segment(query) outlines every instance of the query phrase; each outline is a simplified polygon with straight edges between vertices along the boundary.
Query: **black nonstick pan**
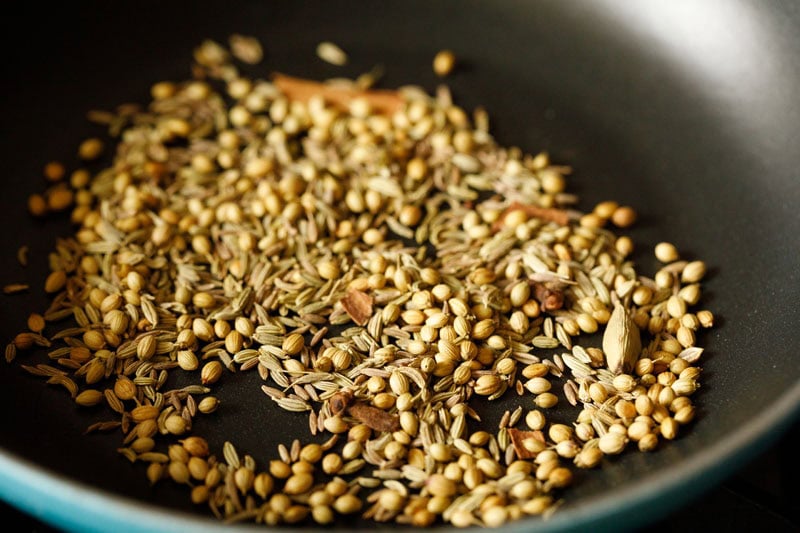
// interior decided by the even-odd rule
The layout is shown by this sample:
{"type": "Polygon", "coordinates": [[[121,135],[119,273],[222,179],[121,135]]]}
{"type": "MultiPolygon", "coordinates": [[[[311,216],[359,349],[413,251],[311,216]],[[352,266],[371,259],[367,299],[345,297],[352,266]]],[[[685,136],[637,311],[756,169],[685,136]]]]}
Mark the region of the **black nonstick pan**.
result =
{"type": "MultiPolygon", "coordinates": [[[[685,435],[652,455],[629,453],[585,475],[550,520],[532,519],[507,525],[509,530],[623,529],[643,525],[680,506],[716,484],[779,436],[793,421],[800,407],[800,334],[798,328],[800,233],[800,100],[796,94],[800,83],[800,10],[795,3],[775,1],[637,2],[602,0],[590,2],[529,1],[470,2],[82,2],[8,8],[3,19],[2,178],[0,268],[4,283],[31,283],[30,293],[0,297],[0,330],[4,342],[25,326],[26,316],[48,304],[41,286],[55,239],[71,232],[66,216],[34,221],[26,210],[27,195],[42,188],[41,168],[53,158],[74,164],[77,142],[99,131],[84,120],[87,110],[146,100],[152,81],[188,78],[192,49],[206,37],[224,41],[232,32],[258,36],[267,52],[260,76],[276,71],[316,79],[357,75],[380,63],[384,68],[383,88],[415,83],[433,91],[438,82],[429,65],[434,54],[445,47],[455,51],[460,66],[448,80],[457,101],[468,110],[482,104],[491,114],[494,134],[501,144],[519,146],[527,152],[549,151],[554,160],[574,167],[569,188],[580,196],[583,210],[611,197],[635,207],[642,216],[630,235],[640,247],[634,259],[646,269],[655,269],[650,246],[665,239],[711,267],[703,301],[717,313],[717,326],[704,335],[703,387],[696,397],[699,416],[685,435]],[[313,51],[321,40],[334,41],[350,53],[350,63],[341,69],[321,62],[313,51]],[[17,264],[16,250],[29,246],[29,267],[17,264]]],[[[132,465],[117,455],[118,435],[82,436],[85,427],[103,417],[98,411],[79,412],[61,391],[25,374],[16,363],[0,365],[0,497],[64,529],[87,531],[218,530],[219,524],[189,502],[185,492],[164,482],[151,489],[140,465],[132,465]]],[[[281,441],[307,434],[305,418],[278,412],[259,391],[257,375],[234,374],[217,389],[226,415],[197,425],[217,449],[234,434],[237,446],[266,461],[281,441]]]]}

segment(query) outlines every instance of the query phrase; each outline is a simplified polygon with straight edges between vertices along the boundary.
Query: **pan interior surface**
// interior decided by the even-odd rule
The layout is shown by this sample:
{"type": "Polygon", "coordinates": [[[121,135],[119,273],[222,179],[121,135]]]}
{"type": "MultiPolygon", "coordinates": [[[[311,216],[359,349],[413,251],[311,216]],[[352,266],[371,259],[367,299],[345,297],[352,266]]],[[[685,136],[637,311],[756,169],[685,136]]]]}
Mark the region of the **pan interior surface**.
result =
{"type": "MultiPolygon", "coordinates": [[[[25,208],[27,195],[41,188],[41,167],[52,158],[75,163],[74,148],[87,135],[100,133],[83,121],[86,110],[146,101],[150,84],[161,79],[186,79],[192,48],[208,37],[224,42],[230,33],[258,35],[266,51],[260,77],[274,70],[316,79],[357,75],[380,63],[385,69],[384,88],[416,83],[433,90],[438,82],[429,65],[434,54],[445,47],[454,50],[462,63],[448,82],[458,103],[468,110],[482,104],[489,112],[497,141],[531,152],[550,151],[552,159],[575,168],[568,187],[580,196],[582,210],[610,198],[635,207],[642,217],[631,235],[639,248],[634,260],[653,274],[652,245],[665,240],[712,267],[703,302],[720,318],[699,343],[706,348],[697,419],[686,434],[653,454],[630,453],[607,463],[601,471],[582,473],[563,505],[549,521],[524,521],[507,526],[512,530],[635,526],[658,517],[717,481],[769,443],[796,416],[800,402],[800,369],[794,352],[800,345],[797,304],[800,300],[798,273],[800,169],[800,105],[794,89],[800,85],[800,42],[794,36],[800,14],[795,4],[734,1],[627,2],[603,0],[595,2],[405,2],[388,5],[368,2],[240,2],[235,7],[217,2],[84,3],[57,6],[46,15],[30,13],[5,18],[5,38],[18,45],[4,72],[3,129],[5,231],[0,233],[4,282],[23,281],[34,287],[28,296],[4,296],[1,326],[4,340],[23,328],[27,314],[47,307],[41,285],[55,238],[71,233],[66,218],[32,221],[25,208]],[[331,40],[349,52],[351,63],[343,69],[320,62],[313,53],[321,40],[331,40]],[[12,253],[24,244],[30,247],[30,266],[22,270],[12,253]],[[16,29],[22,26],[40,46],[20,49],[16,29]]],[[[0,409],[7,429],[0,440],[5,468],[1,496],[64,528],[106,530],[108,525],[166,530],[164,510],[179,509],[171,523],[214,529],[218,526],[190,504],[186,492],[164,482],[151,489],[141,468],[118,457],[119,435],[81,436],[86,425],[109,417],[106,412],[78,412],[65,394],[27,376],[17,365],[0,365],[0,409]],[[60,491],[52,507],[40,505],[48,491],[60,491]]],[[[253,373],[228,376],[216,391],[226,408],[213,420],[200,420],[195,428],[216,450],[228,439],[263,463],[273,457],[276,444],[308,435],[306,419],[277,411],[260,392],[258,376],[253,373]]]]}

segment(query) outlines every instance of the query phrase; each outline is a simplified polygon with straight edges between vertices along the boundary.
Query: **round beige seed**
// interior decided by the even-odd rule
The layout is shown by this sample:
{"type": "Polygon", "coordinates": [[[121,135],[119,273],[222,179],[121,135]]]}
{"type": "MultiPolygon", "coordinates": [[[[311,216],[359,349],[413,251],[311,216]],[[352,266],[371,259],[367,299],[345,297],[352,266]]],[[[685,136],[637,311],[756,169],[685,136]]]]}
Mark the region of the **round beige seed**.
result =
{"type": "Polygon", "coordinates": [[[161,479],[164,473],[164,465],[154,462],[149,464],[146,472],[146,476],[151,485],[155,484],[155,483],[161,479]]]}
{"type": "Polygon", "coordinates": [[[696,341],[695,334],[693,330],[684,326],[680,326],[677,331],[676,337],[681,346],[686,347],[694,346],[696,341]]]}
{"type": "Polygon", "coordinates": [[[351,460],[356,458],[362,453],[363,449],[362,443],[359,441],[349,441],[342,450],[342,456],[344,460],[351,460]]]}
{"type": "Polygon", "coordinates": [[[456,486],[454,482],[441,474],[433,474],[428,479],[426,483],[429,492],[434,496],[440,496],[449,497],[454,495],[456,491],[456,486]]]}
{"type": "Polygon", "coordinates": [[[208,309],[212,308],[215,304],[215,298],[211,294],[204,292],[198,292],[193,295],[192,299],[192,303],[197,307],[201,309],[208,309]]]}
{"type": "Polygon", "coordinates": [[[577,438],[581,441],[585,442],[590,440],[595,437],[595,432],[593,427],[588,423],[582,422],[575,425],[575,434],[577,438]]]}
{"type": "Polygon", "coordinates": [[[58,186],[49,190],[47,194],[47,207],[53,211],[61,211],[71,206],[73,202],[74,195],[72,191],[62,186],[58,186]]]}
{"type": "Polygon", "coordinates": [[[190,476],[194,479],[200,481],[204,481],[208,473],[209,469],[207,461],[199,457],[191,457],[188,462],[187,466],[190,476]]]}
{"type": "Polygon", "coordinates": [[[177,355],[177,359],[179,367],[183,370],[188,371],[192,371],[196,370],[199,366],[199,361],[197,357],[193,351],[189,350],[179,350],[177,355]]]}
{"type": "Polygon", "coordinates": [[[292,501],[288,495],[281,493],[274,493],[270,498],[268,504],[271,509],[276,512],[280,514],[285,513],[292,504],[292,501]]]}
{"type": "Polygon", "coordinates": [[[621,236],[615,240],[615,248],[624,258],[633,253],[634,248],[633,240],[627,236],[621,236]]]}
{"type": "Polygon", "coordinates": [[[593,212],[598,216],[606,219],[610,218],[620,205],[615,201],[604,201],[599,203],[594,207],[593,212]]]}
{"type": "Polygon", "coordinates": [[[106,342],[105,338],[102,332],[97,330],[89,330],[84,333],[83,337],[83,341],[87,348],[91,350],[100,350],[105,346],[106,342]]]}
{"type": "Polygon", "coordinates": [[[282,345],[282,349],[289,355],[296,355],[303,349],[304,345],[304,339],[302,335],[297,333],[293,333],[285,337],[282,345]]]}
{"type": "Polygon", "coordinates": [[[647,395],[643,394],[636,398],[635,403],[636,412],[640,415],[647,416],[651,415],[654,408],[653,401],[647,395]]]}
{"type": "Polygon", "coordinates": [[[575,458],[573,463],[580,468],[593,468],[599,465],[604,455],[602,450],[598,448],[590,448],[586,447],[580,451],[580,453],[575,458]]]}
{"type": "Polygon", "coordinates": [[[569,459],[573,458],[580,452],[581,448],[575,441],[571,440],[563,440],[556,445],[555,450],[557,454],[561,457],[569,459]]]}
{"type": "Polygon", "coordinates": [[[211,468],[208,473],[205,479],[205,484],[210,487],[214,487],[220,484],[223,479],[223,475],[219,468],[211,468]]]}
{"type": "Polygon", "coordinates": [[[687,405],[677,410],[673,418],[678,424],[683,425],[690,423],[694,419],[695,413],[695,408],[691,405],[687,405]]]}
{"type": "Polygon", "coordinates": [[[333,280],[338,278],[340,274],[340,270],[338,265],[336,261],[332,260],[324,260],[319,262],[316,268],[318,273],[320,277],[326,280],[333,280]]]}
{"type": "Polygon", "coordinates": [[[66,272],[62,270],[57,270],[50,273],[46,278],[44,286],[45,292],[52,294],[57,292],[63,289],[66,284],[67,278],[66,272]]]}
{"type": "Polygon", "coordinates": [[[674,282],[674,278],[673,274],[667,271],[662,269],[657,272],[654,280],[658,288],[664,289],[673,287],[674,282]]]}
{"type": "Polygon", "coordinates": [[[223,371],[223,365],[218,361],[214,360],[206,363],[201,370],[201,382],[203,385],[214,384],[220,379],[223,371]]]}
{"type": "Polygon", "coordinates": [[[639,442],[643,438],[651,432],[651,425],[643,421],[636,421],[631,424],[628,428],[627,434],[630,439],[635,442],[639,442]]]}
{"type": "Polygon", "coordinates": [[[550,370],[545,364],[539,363],[533,363],[522,369],[522,375],[528,379],[532,379],[536,377],[545,377],[550,370]]]}
{"type": "Polygon", "coordinates": [[[628,374],[619,374],[621,375],[615,376],[612,382],[613,386],[619,391],[624,392],[631,392],[635,388],[636,384],[636,379],[628,374]]]}
{"type": "Polygon", "coordinates": [[[431,445],[428,451],[433,459],[439,462],[447,462],[451,460],[452,456],[452,452],[451,447],[446,444],[437,442],[432,444],[431,445]]]}
{"type": "Polygon", "coordinates": [[[615,455],[621,453],[625,448],[627,441],[627,437],[615,432],[609,432],[602,436],[601,436],[598,442],[598,447],[604,454],[611,455],[615,455]]]}
{"type": "Polygon", "coordinates": [[[331,433],[337,434],[346,432],[349,428],[346,422],[339,416],[333,416],[326,418],[323,424],[324,428],[331,433]]]}
{"type": "Polygon", "coordinates": [[[657,448],[658,442],[658,436],[654,433],[649,433],[639,440],[638,445],[639,450],[643,452],[648,452],[653,451],[657,448]]]}
{"type": "Polygon", "coordinates": [[[329,506],[325,505],[318,505],[312,507],[311,512],[313,520],[317,523],[321,525],[327,525],[333,523],[335,519],[335,515],[333,511],[329,506]]]}
{"type": "Polygon", "coordinates": [[[672,440],[676,438],[678,430],[678,422],[674,418],[670,417],[666,417],[661,421],[660,428],[660,433],[665,439],[672,440]]]}
{"type": "Polygon", "coordinates": [[[336,499],[333,504],[333,507],[338,513],[346,515],[355,513],[361,510],[362,506],[361,500],[356,496],[352,494],[344,494],[336,499]]]}
{"type": "Polygon", "coordinates": [[[44,176],[48,181],[55,182],[62,180],[65,176],[66,170],[63,164],[57,161],[53,161],[47,163],[44,168],[44,176]]]}
{"type": "Polygon", "coordinates": [[[698,283],[692,283],[681,288],[677,295],[690,306],[695,305],[698,303],[702,295],[702,292],[698,283]]]}
{"type": "Polygon", "coordinates": [[[341,456],[335,453],[329,453],[323,457],[322,462],[322,470],[327,474],[332,475],[338,473],[341,469],[343,465],[343,460],[341,456]]]}
{"type": "Polygon", "coordinates": [[[444,77],[451,73],[455,66],[456,58],[452,51],[448,50],[440,50],[435,56],[433,60],[433,69],[436,75],[440,77],[444,77]]]}
{"type": "Polygon", "coordinates": [[[672,244],[668,242],[660,242],[655,246],[654,251],[656,257],[660,262],[665,263],[670,263],[679,260],[679,254],[677,248],[672,244]]]}
{"type": "Polygon", "coordinates": [[[479,377],[476,381],[474,391],[477,394],[483,396],[488,396],[493,394],[499,390],[502,382],[501,378],[493,374],[487,374],[479,377]]]}
{"type": "Polygon", "coordinates": [[[406,499],[402,494],[394,490],[386,489],[379,492],[378,502],[380,506],[390,511],[399,511],[402,509],[406,499]]]}
{"type": "Polygon", "coordinates": [[[530,479],[526,479],[511,487],[509,494],[512,498],[522,500],[528,500],[535,496],[538,490],[535,482],[530,479]]]}
{"type": "Polygon", "coordinates": [[[150,437],[139,437],[132,442],[130,446],[132,450],[139,454],[146,453],[152,451],[155,445],[155,441],[150,437]]]}
{"type": "Polygon", "coordinates": [[[207,442],[204,438],[197,436],[191,436],[181,441],[180,441],[183,447],[190,455],[198,457],[206,457],[209,453],[209,447],[207,442]]]}
{"type": "Polygon", "coordinates": [[[697,283],[706,275],[706,264],[702,261],[693,261],[685,265],[681,274],[681,281],[685,283],[697,283]]]}
{"type": "Polygon", "coordinates": [[[134,398],[136,393],[136,386],[132,380],[125,376],[119,376],[114,385],[114,394],[121,400],[130,400],[134,398]]]}
{"type": "Polygon", "coordinates": [[[683,316],[687,311],[686,302],[677,295],[673,295],[668,299],[666,308],[670,316],[674,318],[679,318],[683,316]]]}
{"type": "Polygon", "coordinates": [[[189,482],[190,478],[190,474],[188,469],[187,464],[177,461],[173,461],[169,463],[168,469],[168,473],[171,478],[177,483],[181,484],[185,484],[189,482]]]}
{"type": "Polygon", "coordinates": [[[40,194],[33,194],[28,197],[28,209],[31,215],[38,217],[43,216],[47,213],[48,209],[47,200],[40,194]]]}
{"type": "Polygon", "coordinates": [[[209,488],[205,485],[198,485],[191,489],[190,500],[196,505],[204,503],[208,500],[209,496],[209,488]]]}
{"type": "Polygon", "coordinates": [[[286,479],[293,474],[290,466],[284,462],[279,460],[273,460],[269,462],[269,473],[274,477],[278,479],[286,479]]]}
{"type": "Polygon", "coordinates": [[[487,527],[494,528],[502,526],[508,519],[508,512],[506,508],[501,506],[494,506],[489,508],[481,514],[485,526],[487,527]]]}
{"type": "Polygon", "coordinates": [[[187,428],[187,422],[181,416],[177,415],[172,415],[167,417],[165,421],[165,427],[170,434],[176,435],[180,435],[186,432],[187,428]]]}
{"type": "Polygon", "coordinates": [[[592,316],[586,313],[580,313],[576,318],[577,323],[581,331],[590,334],[597,332],[599,326],[597,320],[592,316]]]}
{"type": "Polygon", "coordinates": [[[632,226],[635,222],[637,218],[637,214],[633,208],[628,206],[621,206],[614,210],[613,214],[611,216],[611,220],[613,224],[621,228],[626,228],[632,226]]]}
{"type": "Polygon", "coordinates": [[[198,411],[205,414],[213,413],[219,407],[219,401],[216,397],[210,396],[202,399],[198,404],[198,411]]]}
{"type": "Polygon", "coordinates": [[[640,306],[647,305],[651,301],[653,293],[651,289],[645,286],[638,286],[634,291],[632,295],[632,299],[635,304],[640,306]]]}
{"type": "Polygon", "coordinates": [[[262,472],[255,477],[253,487],[257,495],[264,499],[271,494],[274,486],[274,482],[272,476],[265,472],[262,472]]]}
{"type": "Polygon", "coordinates": [[[559,467],[552,470],[546,481],[552,486],[556,488],[563,488],[569,486],[572,482],[573,477],[572,472],[567,468],[563,467],[559,467]]]}
{"type": "Polygon", "coordinates": [[[701,325],[705,328],[709,328],[713,326],[714,319],[713,312],[706,310],[701,310],[696,313],[697,318],[701,325]]]}
{"type": "Polygon", "coordinates": [[[549,392],[545,392],[536,396],[534,400],[534,404],[539,408],[546,409],[554,407],[558,402],[558,397],[554,394],[549,392]]]}
{"type": "Polygon", "coordinates": [[[620,418],[627,419],[632,419],[637,415],[637,411],[635,406],[633,402],[626,400],[619,400],[614,406],[615,412],[620,418]]]}
{"type": "Polygon", "coordinates": [[[231,332],[231,327],[228,321],[222,320],[216,320],[213,327],[215,336],[221,339],[225,339],[227,335],[231,332]]]}
{"type": "Polygon", "coordinates": [[[549,391],[552,386],[549,380],[545,378],[541,377],[536,377],[529,380],[525,383],[525,388],[533,394],[541,394],[549,391]]]}
{"type": "Polygon", "coordinates": [[[308,473],[300,473],[293,475],[286,480],[283,491],[287,494],[292,495],[297,495],[305,493],[312,487],[314,479],[312,474],[308,473]]]}
{"type": "Polygon", "coordinates": [[[594,382],[589,387],[589,396],[594,402],[602,404],[608,397],[608,391],[604,385],[598,382],[594,382]]]}
{"type": "Polygon", "coordinates": [[[99,158],[104,149],[104,145],[103,141],[97,138],[90,138],[83,141],[78,148],[78,154],[81,159],[89,161],[99,158]]]}
{"type": "Polygon", "coordinates": [[[78,394],[75,398],[75,403],[83,407],[95,406],[102,402],[104,398],[104,394],[100,391],[92,389],[87,389],[78,394]]]}
{"type": "Polygon", "coordinates": [[[139,338],[136,344],[136,353],[138,358],[143,361],[146,361],[152,358],[156,351],[157,343],[154,335],[147,335],[139,338]]]}
{"type": "Polygon", "coordinates": [[[234,474],[234,481],[237,487],[243,493],[247,493],[253,486],[255,475],[253,471],[243,466],[237,469],[234,474]]]}
{"type": "Polygon", "coordinates": [[[573,429],[571,427],[564,424],[552,424],[548,431],[548,435],[552,441],[557,444],[563,441],[571,439],[573,433],[573,429]]]}

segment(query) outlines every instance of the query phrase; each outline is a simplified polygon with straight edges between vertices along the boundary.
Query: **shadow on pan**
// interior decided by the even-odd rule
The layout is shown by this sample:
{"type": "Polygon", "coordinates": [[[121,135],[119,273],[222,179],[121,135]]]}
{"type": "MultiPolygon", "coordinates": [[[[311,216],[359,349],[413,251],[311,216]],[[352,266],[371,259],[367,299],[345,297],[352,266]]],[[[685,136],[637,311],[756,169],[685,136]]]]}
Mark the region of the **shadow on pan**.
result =
{"type": "MultiPolygon", "coordinates": [[[[222,41],[233,32],[257,35],[266,48],[262,77],[272,70],[318,79],[358,74],[380,63],[386,70],[383,87],[415,83],[432,90],[437,83],[429,64],[438,49],[453,48],[463,67],[448,81],[459,104],[469,109],[482,104],[489,110],[498,142],[536,152],[542,149],[576,170],[569,184],[585,209],[609,197],[633,205],[646,216],[631,234],[642,250],[664,239],[713,266],[706,302],[723,320],[701,340],[707,348],[698,419],[688,434],[653,455],[628,454],[583,477],[550,521],[509,524],[508,530],[633,527],[653,520],[715,483],[763,447],[790,424],[800,405],[800,368],[793,353],[800,344],[797,326],[799,218],[793,208],[800,202],[799,168],[800,106],[793,91],[800,83],[800,43],[793,36],[800,12],[791,4],[744,2],[600,2],[401,2],[388,5],[364,2],[127,3],[87,2],[10,16],[4,19],[7,56],[2,89],[3,221],[1,266],[4,282],[21,281],[39,287],[55,237],[70,233],[66,219],[31,220],[25,209],[27,195],[40,189],[41,166],[52,158],[74,163],[77,140],[99,132],[83,121],[86,110],[145,100],[152,81],[187,78],[192,48],[208,36],[222,41]],[[332,39],[350,53],[351,63],[343,69],[324,64],[314,56],[317,42],[332,39]],[[21,269],[12,253],[23,244],[30,246],[30,267],[21,269]]],[[[219,528],[189,503],[185,492],[164,484],[149,488],[142,469],[118,459],[118,436],[81,436],[83,429],[102,415],[79,412],[59,392],[25,375],[17,365],[1,365],[0,407],[3,421],[0,486],[3,498],[69,530],[179,530],[219,528]]],[[[196,425],[217,450],[226,437],[264,462],[282,439],[273,428],[285,428],[286,435],[306,435],[305,420],[274,410],[258,390],[257,376],[240,374],[219,386],[226,415],[196,425]]],[[[43,292],[35,288],[28,296],[2,297],[0,329],[7,339],[23,327],[26,315],[47,305],[43,292]]],[[[646,252],[636,259],[652,272],[646,252]]]]}

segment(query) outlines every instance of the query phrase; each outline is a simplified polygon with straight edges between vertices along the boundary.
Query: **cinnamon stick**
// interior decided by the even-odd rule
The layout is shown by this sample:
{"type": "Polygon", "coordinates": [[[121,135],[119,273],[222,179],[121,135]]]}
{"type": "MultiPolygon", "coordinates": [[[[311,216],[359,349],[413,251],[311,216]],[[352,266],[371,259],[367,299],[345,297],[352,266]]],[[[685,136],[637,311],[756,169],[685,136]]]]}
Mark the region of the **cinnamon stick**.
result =
{"type": "Polygon", "coordinates": [[[387,90],[365,90],[331,85],[301,78],[294,77],[276,72],[273,76],[273,84],[291,100],[306,102],[314,96],[320,96],[328,103],[346,110],[352,101],[361,98],[365,99],[370,105],[373,111],[390,116],[403,107],[404,100],[397,91],[387,90]]]}
{"type": "Polygon", "coordinates": [[[392,415],[381,409],[360,402],[352,405],[348,408],[348,413],[365,425],[376,431],[387,432],[392,432],[397,431],[400,427],[398,416],[392,415]]]}
{"type": "Polygon", "coordinates": [[[501,215],[493,225],[493,231],[499,231],[504,226],[506,217],[513,211],[522,210],[529,216],[556,223],[560,225],[567,225],[570,218],[568,212],[564,210],[555,208],[545,208],[534,205],[522,204],[514,201],[501,215]]]}

